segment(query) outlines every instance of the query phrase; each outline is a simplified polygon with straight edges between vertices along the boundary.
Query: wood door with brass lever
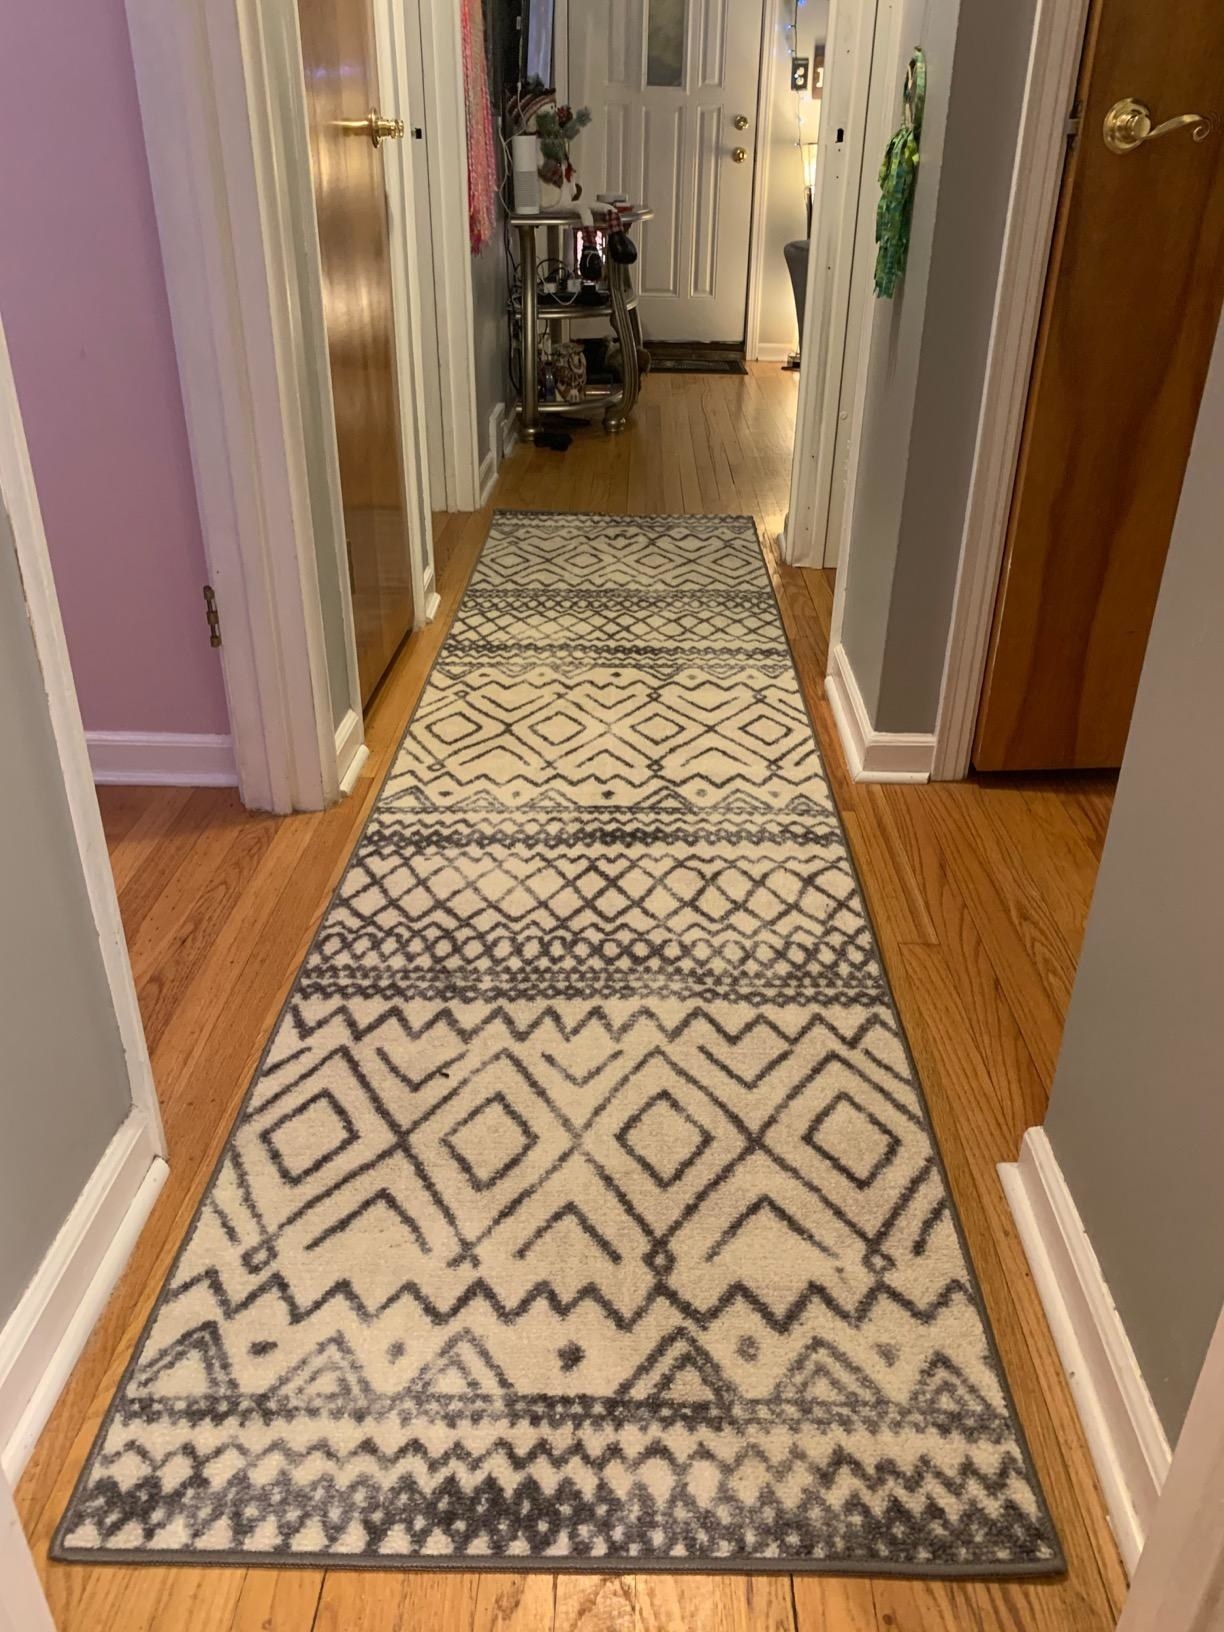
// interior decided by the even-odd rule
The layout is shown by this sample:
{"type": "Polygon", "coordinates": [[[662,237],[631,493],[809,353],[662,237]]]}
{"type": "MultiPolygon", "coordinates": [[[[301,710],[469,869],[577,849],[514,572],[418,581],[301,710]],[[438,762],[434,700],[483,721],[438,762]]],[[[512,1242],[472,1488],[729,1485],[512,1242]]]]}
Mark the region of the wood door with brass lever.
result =
{"type": "Polygon", "coordinates": [[[1219,0],[1182,0],[1162,6],[1147,0],[1095,0],[1076,90],[1083,105],[1079,138],[1068,152],[1033,367],[974,755],[978,771],[1019,772],[1118,767],[1122,757],[1224,291],[1224,115],[1220,70],[1224,57],[1224,4],[1219,0]]]}

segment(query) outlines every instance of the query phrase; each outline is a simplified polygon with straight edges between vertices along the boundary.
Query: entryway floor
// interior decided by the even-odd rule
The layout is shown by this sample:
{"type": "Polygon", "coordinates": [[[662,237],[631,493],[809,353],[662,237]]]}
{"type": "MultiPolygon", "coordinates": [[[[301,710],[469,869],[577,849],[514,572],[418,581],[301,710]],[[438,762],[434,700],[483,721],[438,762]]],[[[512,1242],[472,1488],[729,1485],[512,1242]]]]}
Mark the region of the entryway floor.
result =
{"type": "MultiPolygon", "coordinates": [[[[1046,778],[914,787],[850,783],[822,689],[833,587],[829,573],[788,569],[766,550],[785,623],[1008,1373],[1069,1561],[1068,1577],[1055,1582],[968,1583],[806,1577],[525,1575],[63,1565],[46,1562],[46,1546],[107,1403],[205,1184],[267,1036],[455,611],[488,529],[489,511],[445,518],[436,538],[440,615],[409,642],[377,698],[367,727],[371,756],[353,797],[328,812],[279,818],[247,814],[231,790],[103,788],[99,795],[171,1150],[171,1174],[130,1263],[51,1419],[17,1492],[60,1632],[409,1632],[980,1632],[1104,1632],[1113,1626],[1126,1588],[1075,1412],[994,1168],[1043,1115],[1112,796],[1111,778],[1046,778]]],[[[581,435],[565,455],[521,446],[505,464],[494,502],[505,508],[753,514],[772,539],[785,509],[797,379],[768,364],[742,376],[648,378],[634,424],[618,439],[581,435]]]]}

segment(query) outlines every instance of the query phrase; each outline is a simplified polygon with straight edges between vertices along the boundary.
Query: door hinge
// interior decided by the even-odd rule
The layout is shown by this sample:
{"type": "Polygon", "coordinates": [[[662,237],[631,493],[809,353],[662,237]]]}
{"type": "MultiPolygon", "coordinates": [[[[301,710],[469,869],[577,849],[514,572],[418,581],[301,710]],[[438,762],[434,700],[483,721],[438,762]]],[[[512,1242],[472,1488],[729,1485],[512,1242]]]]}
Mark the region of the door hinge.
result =
{"type": "Polygon", "coordinates": [[[1065,136],[1069,146],[1073,146],[1080,132],[1082,116],[1082,102],[1077,99],[1065,121],[1065,136]]]}
{"type": "Polygon", "coordinates": [[[203,588],[203,596],[206,607],[206,614],[209,632],[209,642],[211,647],[216,648],[222,646],[222,640],[216,595],[211,585],[206,584],[203,588]]]}

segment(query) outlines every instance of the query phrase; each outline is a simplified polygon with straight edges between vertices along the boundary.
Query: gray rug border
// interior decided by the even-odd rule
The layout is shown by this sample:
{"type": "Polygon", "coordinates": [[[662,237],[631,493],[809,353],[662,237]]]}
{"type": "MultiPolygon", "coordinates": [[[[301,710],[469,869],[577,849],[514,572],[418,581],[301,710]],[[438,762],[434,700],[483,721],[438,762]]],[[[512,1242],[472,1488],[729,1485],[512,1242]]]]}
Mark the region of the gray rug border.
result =
{"type": "Polygon", "coordinates": [[[984,1300],[904,1022],[897,1005],[876,925],[826,768],[818,732],[786,626],[760,526],[752,515],[620,514],[596,511],[493,509],[489,530],[446,632],[435,653],[338,880],[327,901],[236,1110],[221,1149],[99,1425],[48,1547],[48,1559],[63,1563],[352,1570],[583,1574],[778,1574],[994,1581],[1058,1577],[1067,1573],[1066,1558],[1043,1485],[1037,1473],[984,1300]],[[925,1128],[948,1199],[950,1215],[966,1265],[973,1299],[999,1380],[1023,1464],[1052,1537],[1055,1554],[1048,1560],[994,1565],[922,1565],[827,1559],[811,1561],[750,1556],[695,1559],[599,1555],[359,1555],[262,1553],[238,1549],[214,1551],[72,1548],[62,1538],[73,1508],[84,1490],[119,1403],[200,1219],[322,930],[357,855],[416,715],[469,594],[484,568],[489,538],[498,519],[566,519],[576,516],[619,522],[674,525],[688,521],[738,524],[756,545],[778,625],[808,721],[818,762],[829,788],[830,802],[871,935],[887,998],[914,1081],[925,1128]]]}

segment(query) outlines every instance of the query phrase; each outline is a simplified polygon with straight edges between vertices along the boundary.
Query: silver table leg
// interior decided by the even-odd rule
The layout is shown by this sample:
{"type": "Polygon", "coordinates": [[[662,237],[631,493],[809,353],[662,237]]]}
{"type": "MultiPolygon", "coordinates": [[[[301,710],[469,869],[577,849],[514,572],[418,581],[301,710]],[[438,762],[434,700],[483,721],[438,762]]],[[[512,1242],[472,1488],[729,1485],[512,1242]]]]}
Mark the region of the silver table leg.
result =
{"type": "Polygon", "coordinates": [[[534,441],[539,423],[538,406],[538,353],[536,228],[531,225],[520,225],[520,276],[522,288],[521,311],[521,363],[522,383],[520,413],[521,433],[525,441],[534,441]]]}
{"type": "Polygon", "coordinates": [[[627,304],[629,289],[629,274],[626,265],[610,260],[608,282],[614,328],[620,346],[622,367],[622,389],[608,405],[604,420],[606,430],[612,434],[624,429],[638,397],[640,386],[640,374],[636,325],[627,304]]]}

